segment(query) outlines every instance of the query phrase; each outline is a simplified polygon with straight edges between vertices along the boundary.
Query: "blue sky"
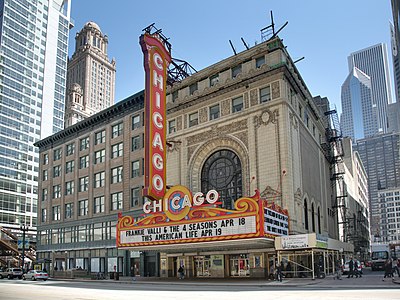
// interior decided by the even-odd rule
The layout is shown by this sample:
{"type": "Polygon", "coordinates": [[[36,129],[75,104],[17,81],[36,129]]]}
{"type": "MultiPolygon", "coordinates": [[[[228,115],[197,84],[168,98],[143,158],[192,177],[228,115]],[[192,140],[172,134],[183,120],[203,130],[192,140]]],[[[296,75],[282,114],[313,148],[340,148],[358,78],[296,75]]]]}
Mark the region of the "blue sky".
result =
{"type": "MultiPolygon", "coordinates": [[[[249,0],[245,1],[233,0],[207,0],[197,1],[171,0],[167,1],[157,0],[149,1],[115,0],[72,0],[72,15],[75,25],[70,34],[70,57],[74,49],[76,32],[81,30],[87,21],[95,21],[109,38],[108,55],[116,59],[117,64],[116,87],[116,102],[144,88],[143,56],[138,42],[143,28],[154,22],[157,28],[161,28],[172,44],[172,57],[188,61],[195,69],[200,70],[234,54],[228,42],[232,40],[237,52],[245,50],[241,40],[242,36],[250,46],[261,40],[260,29],[270,24],[270,11],[273,11],[276,29],[288,21],[289,23],[279,35],[283,40],[293,60],[305,57],[297,66],[312,95],[326,96],[340,110],[340,88],[348,74],[347,57],[350,53],[379,43],[386,43],[391,60],[389,22],[392,18],[390,0],[338,0],[334,1],[314,0],[249,0]]],[[[392,64],[390,59],[390,73],[393,78],[392,64]]]]}

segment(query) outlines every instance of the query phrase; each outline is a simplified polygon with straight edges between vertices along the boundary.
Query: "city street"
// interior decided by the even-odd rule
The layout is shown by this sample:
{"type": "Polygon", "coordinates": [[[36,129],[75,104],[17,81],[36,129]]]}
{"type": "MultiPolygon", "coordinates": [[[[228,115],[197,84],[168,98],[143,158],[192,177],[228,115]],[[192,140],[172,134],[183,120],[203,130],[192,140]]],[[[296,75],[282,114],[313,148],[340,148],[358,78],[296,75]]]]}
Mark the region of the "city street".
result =
{"type": "Polygon", "coordinates": [[[381,272],[368,272],[361,278],[344,278],[340,280],[335,280],[331,277],[321,280],[301,279],[287,279],[280,283],[271,281],[253,280],[176,280],[139,279],[135,282],[126,277],[117,282],[109,280],[95,281],[50,280],[45,282],[41,281],[0,280],[0,294],[2,300],[15,299],[13,300],[32,299],[82,299],[86,300],[93,299],[99,300],[106,299],[144,299],[148,300],[157,299],[217,299],[221,300],[228,299],[232,300],[239,299],[266,299],[264,298],[304,299],[399,299],[400,284],[393,283],[391,279],[383,281],[381,272]]]}

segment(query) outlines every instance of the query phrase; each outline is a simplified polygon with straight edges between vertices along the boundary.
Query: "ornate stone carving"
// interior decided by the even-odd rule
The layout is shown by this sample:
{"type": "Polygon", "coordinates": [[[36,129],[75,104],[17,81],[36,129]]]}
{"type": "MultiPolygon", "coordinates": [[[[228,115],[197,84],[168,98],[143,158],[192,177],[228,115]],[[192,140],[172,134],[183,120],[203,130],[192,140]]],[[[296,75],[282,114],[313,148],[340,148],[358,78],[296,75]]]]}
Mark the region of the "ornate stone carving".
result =
{"type": "Polygon", "coordinates": [[[299,198],[300,199],[302,195],[301,189],[299,188],[298,187],[294,195],[296,197],[294,198],[299,198]]]}
{"type": "Polygon", "coordinates": [[[249,108],[249,95],[246,91],[246,94],[245,92],[243,96],[244,98],[244,107],[245,109],[249,108]]]}
{"type": "Polygon", "coordinates": [[[267,199],[272,198],[274,198],[278,196],[276,195],[280,195],[280,192],[274,189],[270,186],[267,186],[260,194],[260,196],[267,199]]]}
{"type": "Polygon", "coordinates": [[[187,136],[187,141],[189,146],[192,145],[220,136],[240,131],[247,130],[248,126],[247,125],[247,119],[245,119],[240,121],[223,126],[218,127],[220,126],[215,125],[211,126],[210,130],[188,137],[187,136]]]}
{"type": "Polygon", "coordinates": [[[196,150],[199,147],[196,145],[192,146],[187,147],[187,155],[188,163],[193,154],[196,150]]]}
{"type": "Polygon", "coordinates": [[[245,144],[248,149],[248,132],[246,131],[242,131],[244,132],[239,132],[232,135],[234,136],[244,143],[244,146],[245,144]]]}
{"type": "Polygon", "coordinates": [[[275,99],[280,97],[280,88],[279,81],[278,81],[271,83],[272,95],[272,99],[275,99]]]}
{"type": "Polygon", "coordinates": [[[221,107],[221,116],[225,116],[230,114],[230,100],[228,99],[223,101],[222,100],[221,107]]]}
{"type": "Polygon", "coordinates": [[[273,111],[269,110],[270,109],[266,109],[260,114],[262,115],[256,116],[254,118],[254,124],[256,128],[258,128],[262,125],[268,125],[269,123],[276,124],[277,122],[277,117],[279,116],[279,112],[277,108],[273,111]]]}
{"type": "Polygon", "coordinates": [[[182,116],[178,116],[177,119],[177,131],[182,130],[182,116]]]}
{"type": "Polygon", "coordinates": [[[250,91],[250,105],[253,106],[258,104],[257,89],[254,89],[250,91]]]}
{"type": "Polygon", "coordinates": [[[294,114],[290,112],[289,114],[290,122],[293,127],[293,128],[298,129],[298,121],[295,115],[296,114],[294,114]]]}
{"type": "Polygon", "coordinates": [[[201,108],[199,111],[199,123],[203,123],[207,122],[208,118],[207,112],[207,108],[201,108]]]}
{"type": "Polygon", "coordinates": [[[169,152],[180,151],[182,142],[181,140],[168,141],[167,139],[167,152],[169,152]]]}

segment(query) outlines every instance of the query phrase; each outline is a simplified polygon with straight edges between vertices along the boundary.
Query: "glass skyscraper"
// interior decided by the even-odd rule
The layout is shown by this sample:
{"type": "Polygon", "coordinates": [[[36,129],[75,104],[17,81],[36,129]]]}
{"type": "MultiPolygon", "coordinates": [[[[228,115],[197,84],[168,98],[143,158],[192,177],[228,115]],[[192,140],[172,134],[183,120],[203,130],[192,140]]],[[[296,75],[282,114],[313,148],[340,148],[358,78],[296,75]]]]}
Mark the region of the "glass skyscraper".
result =
{"type": "MultiPolygon", "coordinates": [[[[387,222],[387,217],[388,207],[382,200],[382,192],[384,197],[387,192],[391,193],[400,187],[400,133],[392,133],[379,135],[369,138],[358,140],[353,147],[359,154],[366,170],[368,175],[368,183],[370,210],[371,215],[370,217],[371,233],[373,237],[372,241],[391,241],[393,233],[390,232],[387,222]]],[[[396,205],[400,206],[400,201],[396,200],[396,205]]]]}
{"type": "Polygon", "coordinates": [[[341,121],[341,128],[344,136],[349,137],[354,141],[357,139],[361,139],[368,136],[371,136],[377,132],[377,127],[376,114],[373,108],[372,102],[371,81],[370,77],[355,67],[354,67],[346,79],[342,86],[341,91],[342,114],[341,121]]]}
{"type": "Polygon", "coordinates": [[[388,129],[388,115],[387,117],[388,104],[392,104],[391,84],[389,72],[389,68],[387,48],[386,44],[381,43],[350,54],[348,60],[349,73],[356,67],[370,77],[371,81],[372,101],[373,108],[376,112],[376,118],[378,126],[378,133],[386,133],[388,129]]]}
{"type": "Polygon", "coordinates": [[[0,152],[0,226],[8,228],[19,228],[22,224],[35,229],[36,224],[38,185],[38,176],[42,176],[44,181],[49,174],[38,174],[39,168],[39,156],[38,149],[33,146],[35,142],[63,129],[64,123],[64,110],[69,30],[72,26],[70,19],[70,1],[56,0],[0,0],[0,152]]]}

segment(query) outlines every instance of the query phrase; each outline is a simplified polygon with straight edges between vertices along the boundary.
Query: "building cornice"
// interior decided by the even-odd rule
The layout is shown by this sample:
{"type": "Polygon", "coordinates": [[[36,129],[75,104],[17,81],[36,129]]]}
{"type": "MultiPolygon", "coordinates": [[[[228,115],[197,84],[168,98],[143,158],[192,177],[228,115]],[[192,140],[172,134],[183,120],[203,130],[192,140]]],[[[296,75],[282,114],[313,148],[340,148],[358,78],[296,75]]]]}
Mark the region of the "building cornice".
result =
{"type": "Polygon", "coordinates": [[[144,106],[144,91],[139,91],[141,92],[136,93],[108,108],[103,110],[96,114],[59,132],[43,139],[35,143],[34,146],[44,149],[51,147],[52,145],[64,142],[65,140],[77,135],[80,132],[85,131],[89,128],[93,127],[97,127],[103,123],[109,123],[109,120],[113,118],[122,114],[126,115],[136,110],[142,109],[144,106]]]}

